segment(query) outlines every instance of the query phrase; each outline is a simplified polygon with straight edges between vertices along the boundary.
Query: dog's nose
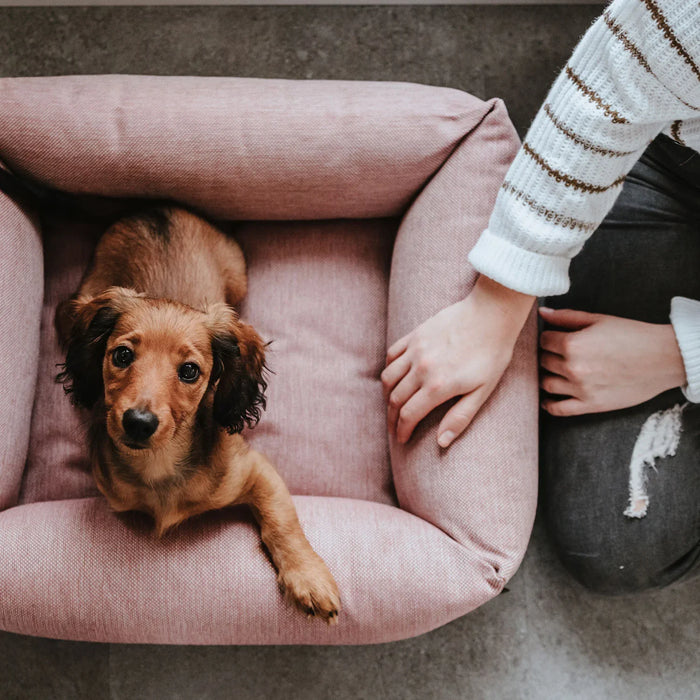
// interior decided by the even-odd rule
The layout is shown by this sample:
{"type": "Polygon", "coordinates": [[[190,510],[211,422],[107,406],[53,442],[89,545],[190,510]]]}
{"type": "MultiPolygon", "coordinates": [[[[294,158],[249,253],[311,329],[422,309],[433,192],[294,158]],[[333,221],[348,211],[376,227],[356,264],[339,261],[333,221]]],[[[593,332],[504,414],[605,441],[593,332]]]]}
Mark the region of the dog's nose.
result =
{"type": "Polygon", "coordinates": [[[142,442],[148,439],[157,429],[159,422],[157,416],[150,411],[138,409],[129,409],[124,412],[122,422],[125,433],[132,439],[138,442],[142,442]]]}

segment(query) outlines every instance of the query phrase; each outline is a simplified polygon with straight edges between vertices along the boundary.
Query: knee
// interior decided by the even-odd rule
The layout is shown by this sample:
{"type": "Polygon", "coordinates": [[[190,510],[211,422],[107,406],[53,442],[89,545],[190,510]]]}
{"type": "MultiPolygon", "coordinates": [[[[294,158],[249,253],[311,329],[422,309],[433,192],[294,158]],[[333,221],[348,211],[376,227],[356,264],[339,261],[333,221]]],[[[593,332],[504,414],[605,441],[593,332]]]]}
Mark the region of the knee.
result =
{"type": "Polygon", "coordinates": [[[613,556],[608,552],[580,552],[565,548],[557,548],[557,553],[561,562],[574,579],[581,585],[593,593],[608,596],[618,596],[631,595],[658,588],[657,575],[648,562],[633,562],[613,556]]]}
{"type": "Polygon", "coordinates": [[[642,533],[632,532],[635,523],[623,522],[618,530],[608,527],[610,523],[581,522],[573,520],[554,522],[549,521],[550,537],[560,561],[576,581],[592,592],[609,596],[631,595],[661,588],[685,578],[689,578],[700,572],[700,542],[683,548],[676,543],[677,550],[667,542],[638,536],[642,533]]]}

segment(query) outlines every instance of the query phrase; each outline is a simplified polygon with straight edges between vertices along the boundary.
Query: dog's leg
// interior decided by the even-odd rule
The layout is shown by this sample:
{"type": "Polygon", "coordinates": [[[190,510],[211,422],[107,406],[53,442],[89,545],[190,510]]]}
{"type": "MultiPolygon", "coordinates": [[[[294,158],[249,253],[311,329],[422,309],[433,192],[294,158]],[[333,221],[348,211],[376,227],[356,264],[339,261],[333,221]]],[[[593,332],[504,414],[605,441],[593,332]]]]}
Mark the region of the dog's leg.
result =
{"type": "Polygon", "coordinates": [[[317,616],[332,624],[336,623],[341,604],[337,584],[321,557],[314,551],[303,533],[292,499],[286,486],[272,465],[262,455],[252,450],[245,457],[251,461],[251,469],[244,493],[239,500],[250,505],[260,526],[262,538],[278,571],[278,581],[287,598],[310,616],[317,616]]]}

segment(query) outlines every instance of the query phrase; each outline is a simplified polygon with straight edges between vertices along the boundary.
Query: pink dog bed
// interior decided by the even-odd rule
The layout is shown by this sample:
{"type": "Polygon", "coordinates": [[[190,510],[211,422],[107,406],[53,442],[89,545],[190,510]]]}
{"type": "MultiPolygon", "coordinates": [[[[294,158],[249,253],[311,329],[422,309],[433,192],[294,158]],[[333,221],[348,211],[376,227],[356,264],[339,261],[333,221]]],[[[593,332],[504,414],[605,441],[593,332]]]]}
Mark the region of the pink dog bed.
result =
{"type": "Polygon", "coordinates": [[[484,102],[457,90],[390,83],[100,76],[0,80],[0,159],[17,172],[73,193],[172,198],[226,221],[247,255],[250,289],[240,314],[270,340],[268,410],[248,439],[274,461],[289,486],[309,540],[327,562],[340,587],[344,609],[335,628],[307,618],[284,603],[248,511],[237,507],[193,519],[160,542],[152,537],[146,517],[112,515],[86,469],[85,416],[77,413],[54,380],[61,358],[52,324],[55,303],[75,290],[100,232],[97,225],[63,221],[40,232],[36,217],[1,196],[0,325],[0,628],[14,632],[75,640],[195,644],[354,644],[395,640],[423,633],[467,613],[499,593],[520,564],[528,541],[536,505],[537,393],[535,323],[532,317],[517,345],[513,364],[469,430],[446,451],[436,445],[436,427],[444,408],[432,412],[405,447],[388,440],[380,379],[387,345],[469,291],[476,277],[466,258],[486,222],[518,140],[501,101],[484,102]]]}

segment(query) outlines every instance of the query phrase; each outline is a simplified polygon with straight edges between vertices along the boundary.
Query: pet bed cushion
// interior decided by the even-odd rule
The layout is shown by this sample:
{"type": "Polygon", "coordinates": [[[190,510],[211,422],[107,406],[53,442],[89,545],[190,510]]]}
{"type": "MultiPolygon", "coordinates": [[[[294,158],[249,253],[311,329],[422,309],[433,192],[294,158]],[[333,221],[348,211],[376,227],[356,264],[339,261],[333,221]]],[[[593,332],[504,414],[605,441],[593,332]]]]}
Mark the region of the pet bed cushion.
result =
{"type": "Polygon", "coordinates": [[[90,196],[171,198],[208,213],[241,242],[248,261],[250,290],[239,311],[270,343],[269,408],[248,439],[274,461],[291,489],[305,532],[338,581],[344,605],[338,626],[328,627],[285,605],[247,509],[235,507],[190,520],[160,542],[152,536],[146,516],[114,516],[96,491],[86,467],[85,416],[73,408],[54,379],[61,357],[52,323],[55,304],[76,289],[102,227],[88,221],[54,220],[39,228],[36,217],[0,197],[2,366],[0,512],[0,628],[27,634],[93,641],[214,644],[287,643],[349,644],[388,641],[422,633],[466,613],[500,592],[523,558],[534,515],[536,496],[537,385],[534,317],[518,341],[513,364],[471,428],[446,451],[436,445],[436,427],[444,407],[428,416],[405,447],[387,439],[380,374],[387,345],[441,308],[465,296],[476,279],[466,257],[484,226],[518,141],[500,100],[485,102],[455,90],[407,84],[112,76],[0,79],[0,159],[14,171],[69,192],[90,196]]]}

